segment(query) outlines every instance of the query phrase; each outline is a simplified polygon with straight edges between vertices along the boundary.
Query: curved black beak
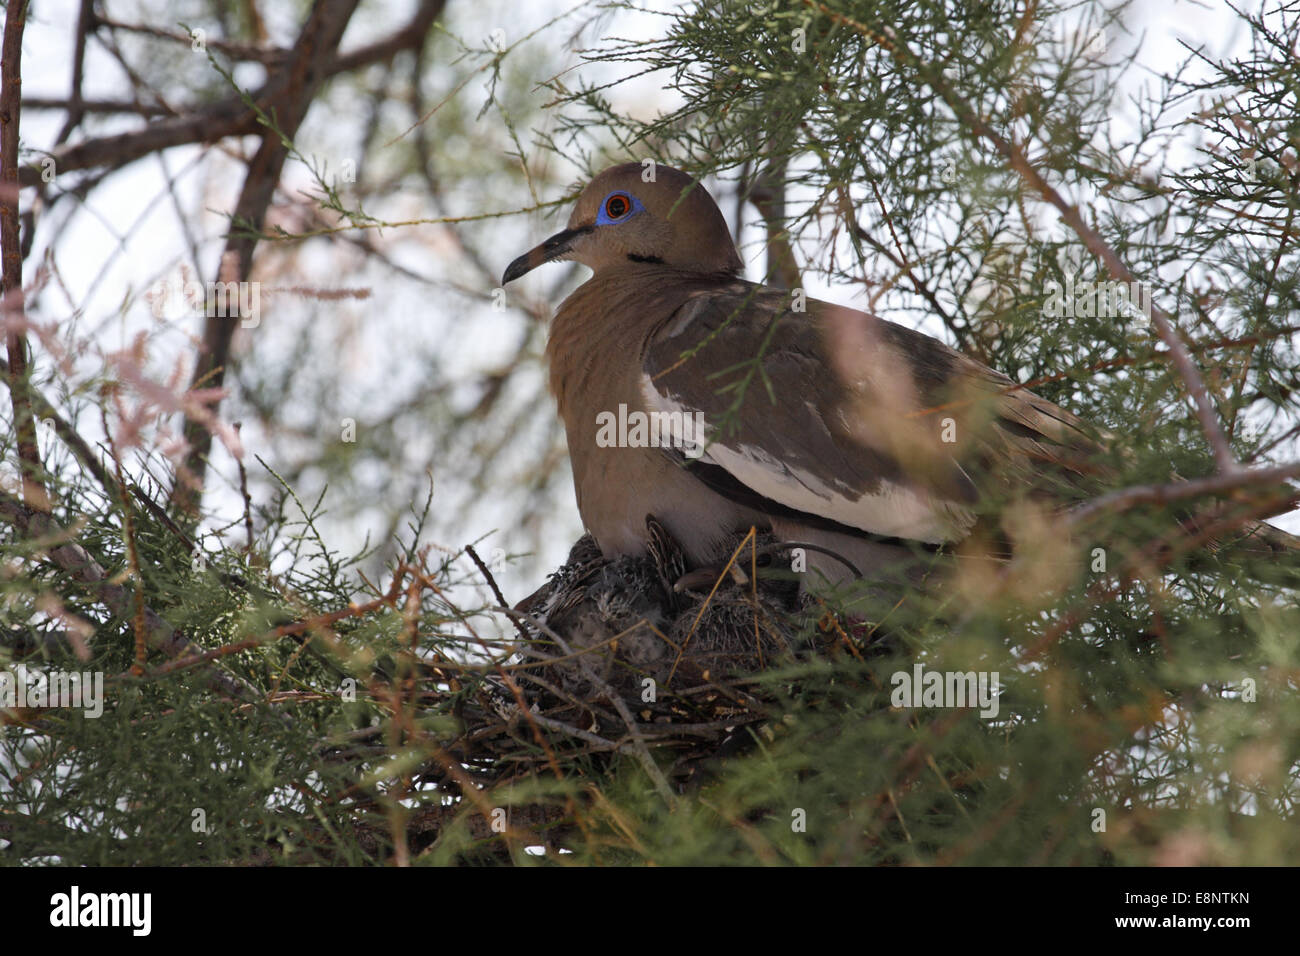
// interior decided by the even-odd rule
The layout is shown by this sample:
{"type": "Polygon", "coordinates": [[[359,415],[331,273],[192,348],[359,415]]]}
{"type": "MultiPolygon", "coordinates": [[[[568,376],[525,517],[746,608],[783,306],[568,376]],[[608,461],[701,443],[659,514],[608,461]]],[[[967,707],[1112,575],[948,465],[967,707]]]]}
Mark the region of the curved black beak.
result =
{"type": "Polygon", "coordinates": [[[576,238],[592,231],[593,226],[584,226],[574,229],[567,229],[552,236],[536,247],[512,261],[503,273],[502,286],[524,275],[546,262],[564,258],[570,251],[572,243],[576,238]]]}

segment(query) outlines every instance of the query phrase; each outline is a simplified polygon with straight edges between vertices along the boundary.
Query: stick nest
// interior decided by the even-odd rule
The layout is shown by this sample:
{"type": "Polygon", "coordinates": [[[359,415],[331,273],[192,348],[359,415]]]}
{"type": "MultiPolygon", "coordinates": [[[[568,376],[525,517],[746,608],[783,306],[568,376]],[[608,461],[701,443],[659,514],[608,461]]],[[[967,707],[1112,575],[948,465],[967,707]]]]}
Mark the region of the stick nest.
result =
{"type": "Polygon", "coordinates": [[[667,776],[679,784],[693,775],[702,761],[733,751],[752,739],[753,726],[770,716],[759,675],[768,669],[840,645],[858,652],[851,631],[800,594],[785,550],[770,535],[737,535],[724,553],[732,557],[715,568],[688,570],[679,546],[652,517],[647,519],[649,555],[605,559],[590,536],[583,536],[548,582],[513,609],[521,640],[517,661],[486,680],[462,716],[481,725],[467,734],[479,758],[491,756],[508,775],[538,771],[553,758],[616,752],[632,753],[646,763],[650,750],[672,750],[674,759],[667,776]]]}

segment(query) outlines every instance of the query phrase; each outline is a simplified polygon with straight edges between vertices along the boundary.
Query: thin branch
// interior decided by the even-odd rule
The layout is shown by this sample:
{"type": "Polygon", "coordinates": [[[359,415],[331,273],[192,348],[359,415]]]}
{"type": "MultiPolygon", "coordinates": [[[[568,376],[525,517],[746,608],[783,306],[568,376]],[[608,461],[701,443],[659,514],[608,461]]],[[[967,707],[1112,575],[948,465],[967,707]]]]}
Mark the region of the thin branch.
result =
{"type": "MultiPolygon", "coordinates": [[[[289,146],[325,78],[323,68],[334,53],[360,0],[323,0],[313,7],[295,45],[295,56],[283,73],[283,91],[264,111],[276,119],[279,129],[265,128],[260,146],[248,165],[245,181],[231,221],[251,225],[253,233],[233,227],[228,235],[221,260],[224,281],[248,282],[257,238],[289,152],[289,146]]],[[[188,413],[182,430],[188,447],[180,472],[193,475],[193,482],[178,480],[172,493],[179,512],[196,521],[213,434],[206,424],[188,413]]],[[[221,388],[229,358],[238,316],[210,315],[205,321],[202,347],[196,362],[192,382],[193,387],[221,388]]]]}
{"type": "Polygon", "coordinates": [[[22,101],[23,110],[52,111],[68,111],[79,110],[83,113],[135,114],[148,118],[153,118],[176,115],[172,110],[164,106],[117,100],[99,99],[68,99],[56,97],[25,97],[22,101]]]}
{"type": "MultiPolygon", "coordinates": [[[[18,188],[5,188],[0,196],[0,254],[3,258],[2,281],[0,285],[8,362],[8,378],[13,410],[13,417],[23,481],[23,500],[37,510],[49,511],[50,500],[45,487],[28,389],[29,372],[25,328],[25,292],[23,287],[18,188]]],[[[0,80],[0,181],[8,187],[17,183],[21,104],[21,51],[28,3],[10,2],[6,12],[0,80]]]]}
{"type": "MultiPolygon", "coordinates": [[[[29,387],[26,393],[38,418],[52,424],[55,433],[73,453],[81,463],[100,484],[111,499],[116,500],[121,497],[116,480],[101,463],[90,446],[59,413],[40,391],[29,387]]],[[[10,379],[10,365],[0,359],[0,375],[10,379]]]]}
{"type": "Polygon", "coordinates": [[[423,44],[426,36],[445,8],[446,0],[422,0],[420,6],[405,26],[384,39],[339,56],[327,67],[329,75],[349,71],[378,62],[385,62],[404,50],[414,49],[423,44]]]}
{"type": "Polygon", "coordinates": [[[135,639],[134,662],[130,671],[134,676],[142,676],[147,662],[147,649],[148,641],[145,622],[145,605],[144,596],[146,584],[141,568],[136,541],[134,511],[130,497],[124,491],[125,485],[120,456],[112,440],[106,412],[101,409],[105,434],[109,436],[111,458],[115,468],[123,519],[122,530],[130,574],[135,581],[134,610],[132,620],[135,639]]]}
{"type": "MultiPolygon", "coordinates": [[[[96,138],[52,150],[50,154],[58,174],[101,167],[115,169],[155,152],[172,147],[197,143],[214,143],[227,137],[255,133],[259,129],[256,117],[238,97],[229,97],[198,110],[177,117],[158,120],[139,130],[96,138]]],[[[24,186],[38,186],[42,181],[40,168],[28,165],[19,171],[20,184],[24,186]]]]}
{"type": "Polygon", "coordinates": [[[1204,495],[1219,494],[1251,486],[1273,485],[1300,477],[1300,462],[1259,469],[1238,468],[1227,474],[1220,472],[1210,476],[1183,482],[1134,486],[1100,496],[1070,510],[1067,519],[1070,524],[1078,524],[1102,511],[1122,511],[1134,505],[1144,503],[1163,504],[1204,495]]]}
{"type": "MultiPolygon", "coordinates": [[[[290,58],[291,51],[273,47],[269,48],[205,37],[203,43],[235,60],[256,62],[269,66],[280,66],[290,58]]],[[[145,24],[131,24],[99,16],[96,22],[111,29],[141,34],[171,41],[188,46],[193,45],[194,37],[190,34],[145,24]]]]}
{"type": "Polygon", "coordinates": [[[81,123],[85,113],[82,102],[85,55],[88,35],[93,30],[95,21],[94,0],[81,0],[77,26],[70,94],[70,104],[65,121],[55,140],[56,145],[65,142],[74,129],[81,123]]]}
{"type": "MultiPolygon", "coordinates": [[[[478,554],[475,548],[471,545],[465,545],[466,553],[476,565],[499,603],[503,607],[510,606],[510,602],[506,600],[497,583],[494,576],[478,554]]],[[[520,621],[511,618],[516,629],[526,643],[532,638],[520,621]]]]}
{"type": "MultiPolygon", "coordinates": [[[[159,150],[197,143],[215,143],[227,137],[261,132],[256,116],[238,96],[230,96],[209,105],[188,110],[182,115],[151,123],[141,129],[87,140],[51,151],[58,174],[99,167],[118,168],[159,150]]],[[[389,37],[345,54],[332,56],[321,68],[321,77],[325,79],[389,59],[397,52],[411,47],[422,38],[444,7],[446,0],[425,0],[408,23],[389,37]]],[[[284,85],[278,74],[253,96],[254,100],[265,107],[284,94],[284,85]]],[[[25,165],[19,172],[19,181],[24,187],[40,185],[42,169],[25,165]]],[[[132,105],[128,111],[144,113],[144,108],[132,105]]]]}

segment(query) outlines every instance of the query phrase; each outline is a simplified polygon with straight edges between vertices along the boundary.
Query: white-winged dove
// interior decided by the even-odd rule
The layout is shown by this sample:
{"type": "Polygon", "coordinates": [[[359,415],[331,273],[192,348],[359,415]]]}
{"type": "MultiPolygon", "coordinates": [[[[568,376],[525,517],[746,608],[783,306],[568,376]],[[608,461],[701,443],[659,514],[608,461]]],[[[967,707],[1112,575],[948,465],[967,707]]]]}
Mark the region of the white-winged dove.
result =
{"type": "Polygon", "coordinates": [[[512,262],[502,278],[507,284],[547,261],[571,259],[590,267],[594,274],[558,307],[547,347],[551,383],[566,430],[580,515],[607,558],[645,553],[647,514],[660,519],[696,567],[717,563],[724,542],[753,525],[784,541],[809,543],[808,569],[838,582],[855,576],[881,577],[920,549],[934,550],[969,536],[979,517],[980,496],[996,486],[1037,488],[1077,480],[1098,446],[1076,417],[934,339],[864,313],[739,279],[742,263],[720,210],[702,186],[681,171],[658,164],[649,182],[641,164],[629,163],[604,170],[581,192],[566,229],[512,262]]]}

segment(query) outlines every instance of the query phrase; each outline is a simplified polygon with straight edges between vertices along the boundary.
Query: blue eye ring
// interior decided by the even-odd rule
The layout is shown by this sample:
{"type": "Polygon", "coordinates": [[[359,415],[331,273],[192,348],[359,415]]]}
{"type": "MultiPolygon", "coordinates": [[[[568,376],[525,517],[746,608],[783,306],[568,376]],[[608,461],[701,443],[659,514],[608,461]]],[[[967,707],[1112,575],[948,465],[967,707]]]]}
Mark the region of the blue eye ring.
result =
{"type": "Polygon", "coordinates": [[[623,222],[636,213],[645,211],[643,205],[633,196],[621,190],[617,190],[607,195],[602,202],[596,220],[596,225],[611,225],[623,222]]]}

